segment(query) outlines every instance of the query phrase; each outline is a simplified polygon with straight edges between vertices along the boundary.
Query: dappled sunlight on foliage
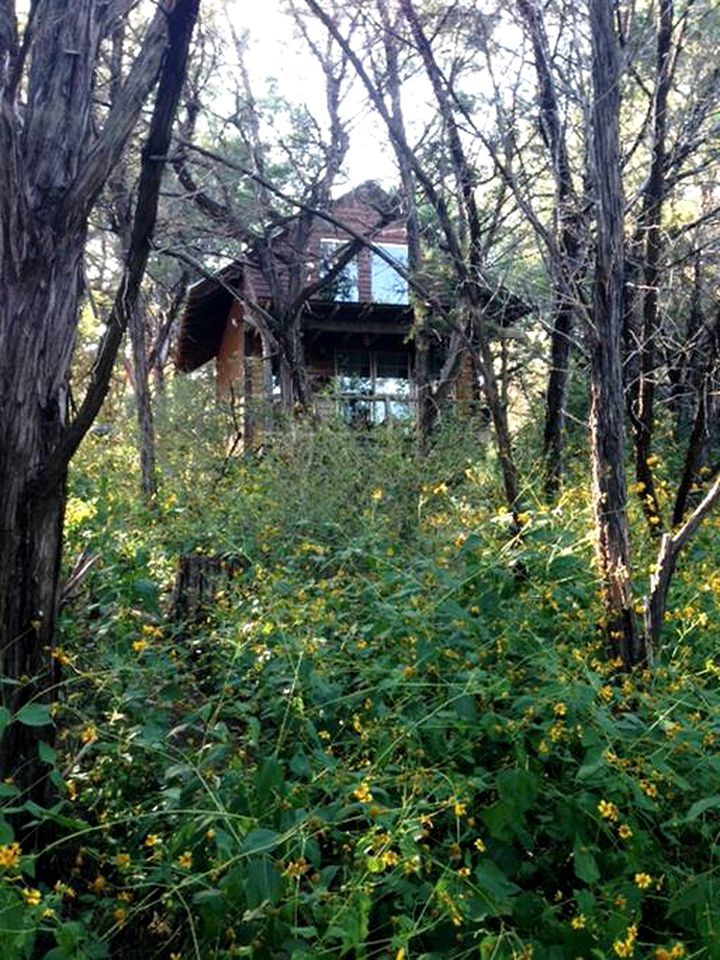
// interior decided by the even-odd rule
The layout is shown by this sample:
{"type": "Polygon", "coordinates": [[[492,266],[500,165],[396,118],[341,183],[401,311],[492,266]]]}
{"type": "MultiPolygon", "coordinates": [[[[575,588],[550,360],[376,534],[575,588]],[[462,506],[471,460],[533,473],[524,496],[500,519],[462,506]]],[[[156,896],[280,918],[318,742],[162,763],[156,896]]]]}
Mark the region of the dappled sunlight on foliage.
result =
{"type": "MultiPolygon", "coordinates": [[[[304,958],[715,956],[717,949],[716,847],[720,661],[715,659],[719,581],[710,564],[715,527],[707,525],[675,584],[665,641],[656,670],[626,673],[604,654],[588,530],[588,493],[570,485],[552,508],[530,493],[519,537],[497,499],[494,461],[461,427],[441,435],[420,474],[408,439],[399,434],[360,439],[338,426],[298,425],[261,457],[226,460],[186,424],[183,453],[176,455],[154,508],[140,507],[132,495],[137,473],[131,442],[122,436],[89,438],[72,481],[67,530],[69,559],[85,549],[101,556],[79,594],[65,608],[56,659],[62,670],[55,749],[44,749],[60,799],[35,816],[54,826],[55,838],[39,860],[19,848],[7,826],[0,838],[0,903],[6,940],[0,956],[57,958],[114,956],[304,958]],[[219,590],[204,622],[191,628],[167,619],[176,558],[192,550],[242,556],[245,568],[219,590]],[[43,880],[47,863],[58,864],[64,878],[50,887],[43,880]]],[[[7,813],[22,800],[8,782],[0,791],[7,813]]]]}

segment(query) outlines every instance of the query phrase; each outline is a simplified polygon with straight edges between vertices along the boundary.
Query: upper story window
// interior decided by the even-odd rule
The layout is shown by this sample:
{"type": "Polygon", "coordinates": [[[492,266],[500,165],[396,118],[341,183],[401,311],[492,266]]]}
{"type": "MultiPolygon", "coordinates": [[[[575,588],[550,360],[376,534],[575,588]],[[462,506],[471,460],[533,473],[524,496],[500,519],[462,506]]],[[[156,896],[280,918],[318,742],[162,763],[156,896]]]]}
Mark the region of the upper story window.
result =
{"type": "MultiPolygon", "coordinates": [[[[358,259],[354,256],[321,292],[322,299],[340,302],[359,302],[359,294],[358,259]]],[[[343,241],[328,239],[320,239],[320,277],[325,276],[330,271],[337,261],[337,255],[339,250],[346,245],[343,241]]]]}
{"type": "MultiPolygon", "coordinates": [[[[408,281],[403,277],[383,258],[373,251],[371,259],[372,302],[403,305],[409,303],[408,281]]],[[[408,263],[408,255],[407,244],[379,243],[375,245],[400,265],[400,267],[407,269],[408,263]]]]}

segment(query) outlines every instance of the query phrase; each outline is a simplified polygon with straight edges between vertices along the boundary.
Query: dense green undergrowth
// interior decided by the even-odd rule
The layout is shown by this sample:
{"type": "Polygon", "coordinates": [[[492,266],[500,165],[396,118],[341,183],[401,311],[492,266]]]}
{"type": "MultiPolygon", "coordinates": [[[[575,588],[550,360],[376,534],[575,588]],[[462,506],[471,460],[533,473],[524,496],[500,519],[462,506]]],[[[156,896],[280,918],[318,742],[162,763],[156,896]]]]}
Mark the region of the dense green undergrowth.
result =
{"type": "MultiPolygon", "coordinates": [[[[464,427],[441,438],[421,472],[398,434],[362,440],[330,426],[316,432],[298,427],[264,457],[223,463],[212,446],[175,434],[160,498],[152,510],[137,505],[132,447],[120,436],[90,438],[73,478],[67,519],[69,561],[84,549],[100,557],[81,590],[65,607],[56,658],[63,668],[53,740],[41,748],[59,793],[53,809],[28,811],[53,834],[40,858],[17,848],[6,820],[0,838],[0,957],[5,958],[368,958],[497,958],[720,957],[718,811],[720,804],[718,615],[720,576],[713,570],[718,528],[707,524],[677,576],[662,650],[654,671],[627,675],[608,662],[599,639],[586,492],[570,485],[556,504],[544,506],[529,484],[523,540],[512,540],[508,518],[499,507],[492,464],[464,427]],[[244,570],[222,588],[205,621],[194,628],[168,622],[167,609],[177,557],[193,550],[242,558],[244,570]]],[[[638,520],[639,584],[653,554],[638,520]]],[[[12,783],[0,787],[6,815],[23,805],[12,783]]]]}

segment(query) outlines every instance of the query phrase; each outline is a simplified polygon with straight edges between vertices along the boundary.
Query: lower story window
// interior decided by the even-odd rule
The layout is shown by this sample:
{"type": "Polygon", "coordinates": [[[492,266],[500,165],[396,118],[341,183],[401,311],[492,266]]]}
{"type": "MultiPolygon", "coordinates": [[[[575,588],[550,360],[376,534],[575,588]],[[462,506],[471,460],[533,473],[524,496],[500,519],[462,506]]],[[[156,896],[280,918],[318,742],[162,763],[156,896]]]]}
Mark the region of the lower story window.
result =
{"type": "Polygon", "coordinates": [[[402,352],[384,351],[344,351],[335,353],[335,392],[340,402],[342,415],[348,422],[359,425],[373,425],[395,420],[409,420],[412,415],[412,396],[408,355],[402,352]]]}

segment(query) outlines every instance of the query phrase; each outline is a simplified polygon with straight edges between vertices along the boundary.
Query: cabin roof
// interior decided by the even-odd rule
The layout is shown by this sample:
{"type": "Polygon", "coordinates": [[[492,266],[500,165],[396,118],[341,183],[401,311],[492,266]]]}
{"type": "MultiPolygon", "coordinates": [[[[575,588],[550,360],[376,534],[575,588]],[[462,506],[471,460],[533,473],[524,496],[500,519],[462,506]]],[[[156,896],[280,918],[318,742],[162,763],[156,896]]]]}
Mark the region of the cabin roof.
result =
{"type": "MultiPolygon", "coordinates": [[[[235,260],[211,276],[207,276],[188,288],[175,354],[176,368],[183,373],[193,371],[215,357],[220,349],[231,304],[235,297],[242,299],[246,280],[254,292],[254,298],[263,303],[270,300],[270,293],[259,270],[257,253],[249,248],[243,260],[235,260]]],[[[363,324],[387,332],[394,328],[400,334],[407,334],[413,321],[411,307],[362,301],[358,303],[331,301],[319,296],[309,302],[305,326],[315,330],[347,329],[347,324],[363,324]]],[[[345,211],[350,211],[347,221],[358,233],[368,229],[375,242],[401,242],[405,232],[400,220],[398,202],[373,181],[368,181],[335,200],[331,212],[340,211],[338,216],[341,220],[345,211]],[[371,215],[380,218],[379,232],[374,233],[378,223],[368,219],[371,215]]],[[[487,289],[486,308],[500,327],[512,324],[530,312],[530,307],[501,285],[495,290],[487,289]]],[[[352,238],[339,225],[327,224],[328,233],[342,240],[352,238]]],[[[318,217],[318,231],[325,233],[323,219],[318,217]]],[[[289,228],[278,234],[278,242],[289,228]]]]}
{"type": "MultiPolygon", "coordinates": [[[[242,297],[244,281],[250,269],[254,280],[263,283],[257,267],[258,257],[251,248],[243,260],[233,261],[215,274],[201,279],[188,288],[175,354],[176,368],[182,372],[189,372],[198,368],[216,356],[220,349],[230,306],[234,297],[242,297]]],[[[331,212],[350,208],[361,213],[350,218],[352,227],[360,232],[374,225],[366,221],[369,215],[376,221],[378,217],[387,228],[396,228],[399,221],[399,207],[396,199],[373,181],[367,181],[344,194],[333,202],[331,212]],[[362,211],[368,211],[363,218],[362,211]]],[[[318,217],[318,226],[333,236],[351,241],[351,235],[318,217]]],[[[274,240],[280,245],[288,230],[287,226],[274,240]]],[[[391,312],[398,314],[398,308],[393,311],[383,311],[386,321],[391,312]]],[[[342,304],[352,312],[353,304],[342,304]]],[[[354,306],[357,313],[360,304],[354,306]]]]}
{"type": "Polygon", "coordinates": [[[235,295],[241,296],[244,271],[241,261],[234,261],[211,277],[205,277],[188,288],[184,312],[181,321],[175,355],[176,368],[183,373],[193,371],[215,357],[220,349],[230,306],[235,295]]]}

